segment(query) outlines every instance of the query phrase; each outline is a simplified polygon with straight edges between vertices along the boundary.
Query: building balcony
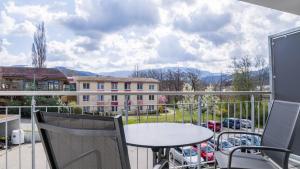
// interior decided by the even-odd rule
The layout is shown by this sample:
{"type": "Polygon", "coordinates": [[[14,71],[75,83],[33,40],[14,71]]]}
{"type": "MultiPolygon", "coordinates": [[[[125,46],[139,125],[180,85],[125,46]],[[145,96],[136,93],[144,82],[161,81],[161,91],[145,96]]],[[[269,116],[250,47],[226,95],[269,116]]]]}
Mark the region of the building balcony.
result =
{"type": "MultiPolygon", "coordinates": [[[[143,105],[142,113],[128,115],[126,108],[123,103],[118,103],[117,101],[105,102],[97,102],[97,105],[90,105],[91,112],[85,112],[91,115],[97,116],[123,114],[123,124],[146,123],[159,123],[163,122],[182,123],[190,123],[206,127],[214,133],[213,139],[202,146],[209,145],[212,150],[213,155],[215,140],[221,131],[253,131],[257,133],[262,133],[263,129],[266,124],[269,106],[269,92],[240,92],[240,94],[249,96],[250,100],[239,100],[240,95],[235,94],[228,92],[195,92],[194,95],[201,95],[200,99],[185,101],[181,101],[172,104],[166,103],[153,105],[156,109],[150,111],[147,107],[150,105],[143,105]],[[98,106],[105,107],[105,111],[108,111],[111,105],[119,107],[117,112],[111,112],[105,113],[96,111],[98,106]],[[224,119],[233,118],[239,119],[241,123],[240,127],[224,123],[224,119]],[[212,103],[204,99],[208,96],[213,97],[216,101],[212,103]],[[228,100],[223,98],[232,98],[228,100]]],[[[17,169],[19,168],[26,169],[36,168],[41,169],[46,169],[50,168],[48,164],[42,144],[36,128],[32,126],[30,113],[32,106],[5,106],[0,108],[1,118],[0,130],[0,134],[4,139],[0,140],[0,159],[2,168],[17,169]],[[13,130],[17,130],[21,128],[24,132],[24,143],[21,144],[17,143],[12,144],[11,135],[13,130]],[[7,119],[12,115],[19,115],[17,119],[14,119],[14,123],[7,119]],[[31,142],[33,137],[35,142],[31,142]]],[[[151,168],[153,163],[151,150],[146,148],[139,148],[128,145],[128,151],[131,169],[142,169],[151,168]]],[[[66,106],[54,106],[42,105],[34,108],[43,111],[57,111],[61,113],[67,113],[71,114],[76,112],[75,109],[83,109],[83,106],[72,107],[66,106]]],[[[201,154],[202,161],[200,163],[203,168],[212,168],[215,162],[213,157],[207,154],[201,154]]],[[[169,161],[172,168],[181,168],[184,164],[173,159],[169,161]]],[[[175,92],[162,92],[158,95],[176,95],[181,94],[183,99],[187,93],[175,92]]],[[[137,110],[141,102],[134,104],[130,104],[130,111],[137,110]]],[[[291,164],[296,165],[297,160],[298,156],[292,156],[291,164]]],[[[195,167],[195,164],[191,164],[186,161],[185,166],[190,167],[195,167]]],[[[223,139],[226,141],[226,137],[223,139]]]]}

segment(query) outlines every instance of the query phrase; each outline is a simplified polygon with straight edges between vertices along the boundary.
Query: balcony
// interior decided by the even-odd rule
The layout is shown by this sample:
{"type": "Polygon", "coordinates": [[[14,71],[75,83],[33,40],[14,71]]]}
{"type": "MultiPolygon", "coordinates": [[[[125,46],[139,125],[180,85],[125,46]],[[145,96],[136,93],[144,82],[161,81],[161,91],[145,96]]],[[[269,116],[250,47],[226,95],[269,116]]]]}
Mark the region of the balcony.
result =
{"type": "MultiPolygon", "coordinates": [[[[212,130],[214,134],[213,139],[209,142],[203,143],[203,146],[208,145],[212,148],[212,155],[214,150],[213,145],[215,139],[221,131],[251,131],[259,133],[263,133],[263,127],[265,126],[269,107],[269,92],[156,92],[155,95],[163,95],[171,97],[176,97],[181,96],[182,100],[174,104],[167,103],[154,105],[154,110],[148,110],[149,105],[144,105],[142,110],[137,109],[142,105],[130,105],[131,110],[140,110],[133,114],[129,114],[124,104],[113,105],[118,107],[118,112],[109,112],[111,106],[109,102],[103,105],[90,105],[90,112],[86,112],[95,116],[102,116],[122,114],[124,124],[172,122],[177,123],[190,123],[207,127],[212,130]],[[241,122],[241,126],[237,127],[223,121],[228,118],[247,119],[245,123],[241,122]],[[97,106],[104,106],[105,112],[97,112],[97,106]],[[220,124],[220,128],[216,127],[211,127],[211,123],[220,124]],[[183,100],[188,96],[194,96],[194,99],[183,100]],[[241,96],[245,97],[242,101],[241,96]]],[[[32,110],[32,106],[2,106],[0,109],[1,115],[1,130],[2,138],[1,142],[0,159],[5,163],[1,163],[1,168],[17,169],[18,168],[26,169],[33,168],[49,168],[43,148],[35,125],[31,118],[30,113],[32,110]],[[25,142],[21,144],[17,143],[13,144],[15,140],[11,140],[11,136],[12,130],[22,129],[24,132],[24,138],[25,142]],[[16,115],[17,118],[11,119],[12,115],[16,115]]],[[[148,149],[133,147],[128,145],[128,151],[130,160],[131,168],[136,169],[151,168],[152,162],[152,152],[148,149]]],[[[51,112],[70,113],[68,114],[79,113],[74,109],[84,109],[80,106],[75,107],[65,106],[50,106],[44,105],[33,107],[42,111],[51,112]]],[[[205,154],[201,154],[202,160],[200,165],[204,168],[209,168],[213,167],[214,161],[214,157],[204,153],[205,154]]],[[[170,159],[171,168],[181,168],[184,164],[173,159],[170,159]]],[[[33,95],[57,95],[57,92],[39,93],[38,92],[33,95]]],[[[67,92],[68,95],[77,95],[77,92],[67,92]]],[[[190,167],[194,166],[187,161],[186,165],[190,167]]],[[[99,90],[94,92],[99,94],[99,90]]],[[[5,95],[10,95],[8,91],[5,95]]],[[[110,93],[100,93],[105,95],[110,93]]],[[[146,95],[146,92],[140,93],[146,95]]],[[[242,138],[240,137],[232,137],[235,138],[242,138]]]]}

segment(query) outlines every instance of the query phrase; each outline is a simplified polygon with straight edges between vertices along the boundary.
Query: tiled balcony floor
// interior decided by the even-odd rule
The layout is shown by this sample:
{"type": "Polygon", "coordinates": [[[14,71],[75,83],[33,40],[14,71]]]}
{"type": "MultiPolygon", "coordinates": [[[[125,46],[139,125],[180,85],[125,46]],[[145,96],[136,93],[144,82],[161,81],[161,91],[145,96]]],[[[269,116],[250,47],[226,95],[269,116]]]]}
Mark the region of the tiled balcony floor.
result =
{"type": "MultiPolygon", "coordinates": [[[[138,148],[129,146],[128,149],[129,157],[132,169],[147,169],[151,169],[152,165],[152,153],[150,149],[138,148]],[[137,156],[138,154],[138,158],[137,160],[137,156]],[[148,164],[148,168],[147,167],[148,164]]],[[[31,164],[31,144],[25,144],[21,146],[21,168],[24,169],[32,169],[31,164]]],[[[35,150],[36,148],[36,169],[49,169],[50,167],[46,165],[46,159],[44,151],[41,143],[36,143],[35,150]]],[[[19,169],[19,148],[17,145],[16,147],[10,148],[8,151],[8,169],[19,169]]],[[[5,160],[6,162],[5,150],[1,150],[0,153],[0,169],[5,169],[5,160]]],[[[289,168],[293,169],[296,168],[300,168],[300,166],[290,166],[289,168]]],[[[208,168],[213,168],[213,166],[212,166],[208,168]]]]}

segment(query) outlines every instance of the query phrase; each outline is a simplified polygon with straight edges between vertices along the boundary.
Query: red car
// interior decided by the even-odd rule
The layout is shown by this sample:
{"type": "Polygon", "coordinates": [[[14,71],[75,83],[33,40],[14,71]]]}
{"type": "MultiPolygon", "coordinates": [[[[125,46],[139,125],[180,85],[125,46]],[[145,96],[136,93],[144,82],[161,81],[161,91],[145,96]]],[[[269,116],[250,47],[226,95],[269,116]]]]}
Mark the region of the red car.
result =
{"type": "MultiPolygon", "coordinates": [[[[207,143],[201,143],[201,156],[205,161],[212,162],[214,161],[214,149],[207,143]]],[[[194,145],[193,147],[193,151],[194,150],[198,152],[198,150],[197,145],[194,145]]]]}
{"type": "Polygon", "coordinates": [[[208,128],[212,130],[212,131],[219,132],[221,129],[221,123],[217,121],[210,120],[209,122],[208,120],[208,128]]]}

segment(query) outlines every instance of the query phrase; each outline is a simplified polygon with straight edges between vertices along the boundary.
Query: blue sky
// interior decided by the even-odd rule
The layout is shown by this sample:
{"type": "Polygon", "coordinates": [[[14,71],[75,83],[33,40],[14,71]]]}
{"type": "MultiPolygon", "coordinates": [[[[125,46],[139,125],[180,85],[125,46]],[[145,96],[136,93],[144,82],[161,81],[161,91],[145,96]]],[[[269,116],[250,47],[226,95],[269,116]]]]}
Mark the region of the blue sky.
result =
{"type": "Polygon", "coordinates": [[[228,71],[231,63],[230,59],[235,56],[248,55],[254,58],[257,54],[268,58],[268,48],[267,37],[272,34],[292,28],[300,25],[300,18],[297,16],[233,0],[142,0],[66,0],[62,1],[48,0],[24,0],[15,1],[3,0],[0,5],[0,37],[2,41],[2,50],[0,54],[0,66],[17,65],[31,65],[31,48],[35,26],[44,20],[47,32],[47,67],[62,66],[96,72],[101,72],[119,70],[132,70],[136,64],[141,68],[153,68],[171,66],[178,66],[193,67],[214,72],[228,71]]]}

